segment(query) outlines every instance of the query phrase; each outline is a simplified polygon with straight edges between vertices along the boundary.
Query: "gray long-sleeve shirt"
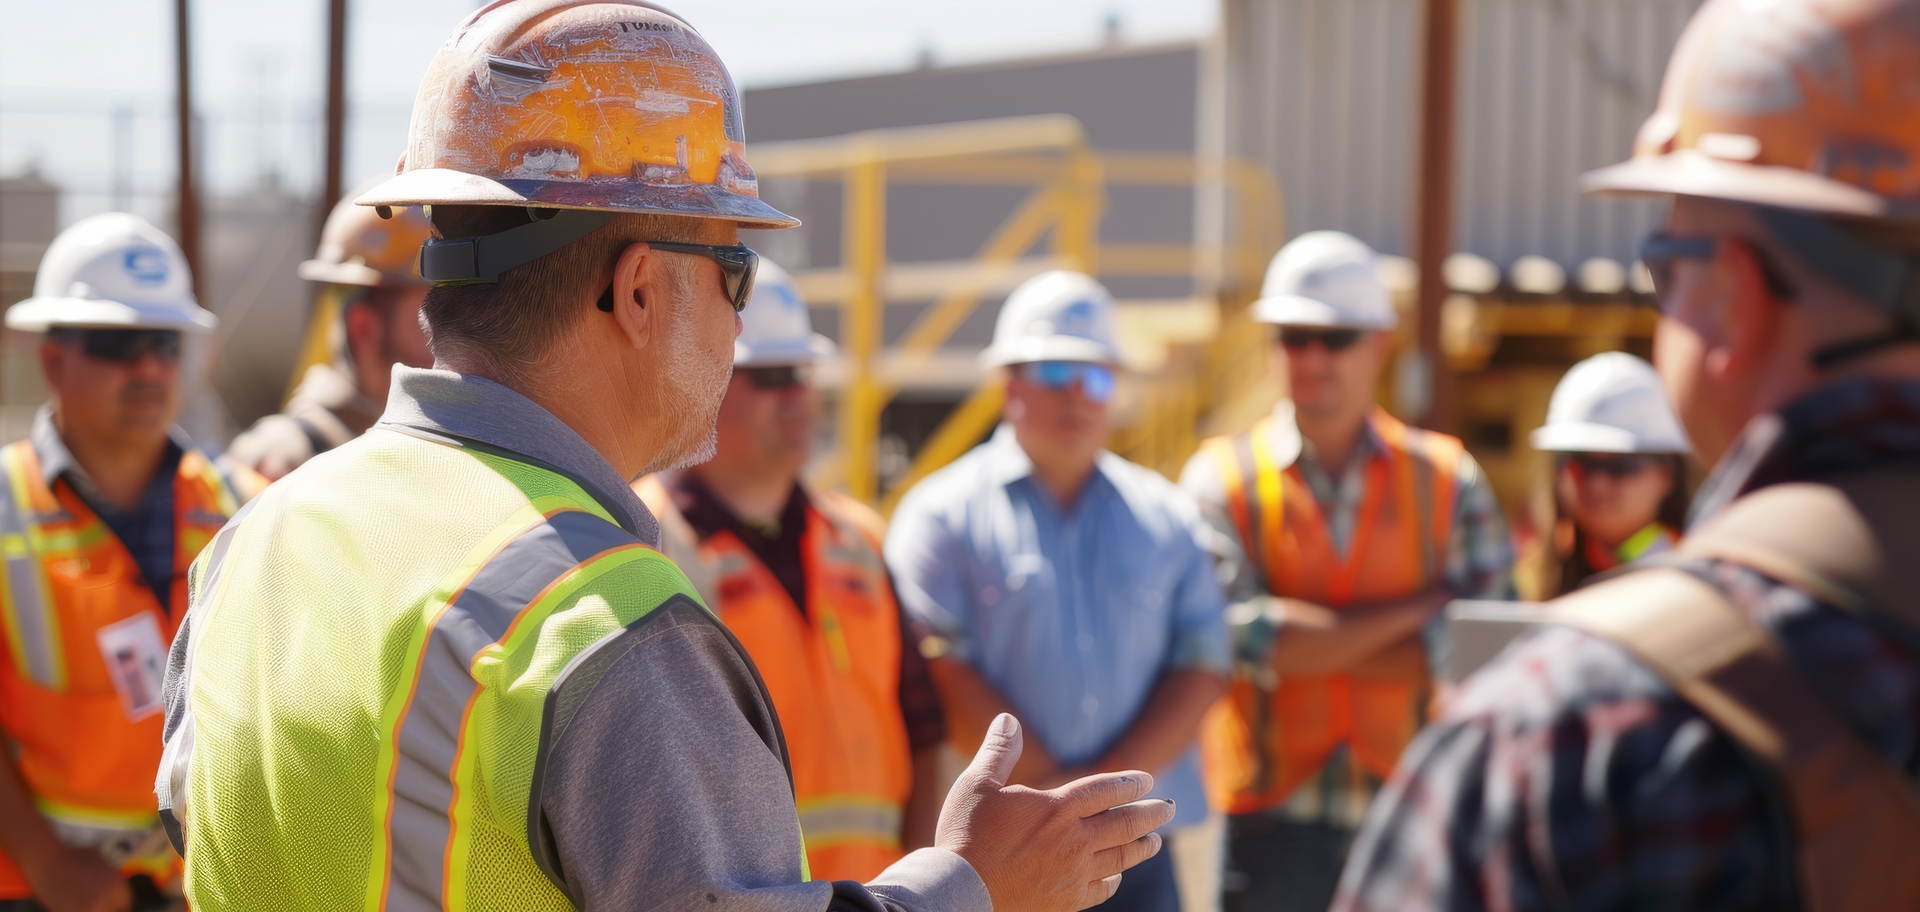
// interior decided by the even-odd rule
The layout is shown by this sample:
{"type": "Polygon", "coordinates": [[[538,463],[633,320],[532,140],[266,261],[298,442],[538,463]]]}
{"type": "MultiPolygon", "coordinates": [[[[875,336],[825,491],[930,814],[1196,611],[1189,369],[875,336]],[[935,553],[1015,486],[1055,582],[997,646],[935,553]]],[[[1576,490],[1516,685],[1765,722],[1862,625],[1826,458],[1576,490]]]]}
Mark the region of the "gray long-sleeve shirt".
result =
{"type": "MultiPolygon", "coordinates": [[[[596,664],[597,677],[566,684],[585,697],[550,746],[540,799],[567,891],[588,910],[709,909],[718,912],[857,910],[864,912],[987,912],[992,908],[985,886],[967,862],[942,849],[923,849],[910,854],[867,885],[800,881],[801,841],[788,772],[776,750],[777,734],[760,730],[752,720],[773,718],[744,653],[733,647],[723,629],[683,607],[647,624],[643,633],[621,642],[619,655],[596,664]]],[[[484,378],[397,367],[383,426],[457,439],[544,466],[570,476],[640,540],[658,546],[659,526],[613,467],[569,427],[529,399],[484,378]]],[[[180,683],[189,634],[183,624],[167,674],[168,738],[174,737],[187,693],[180,683]]]]}

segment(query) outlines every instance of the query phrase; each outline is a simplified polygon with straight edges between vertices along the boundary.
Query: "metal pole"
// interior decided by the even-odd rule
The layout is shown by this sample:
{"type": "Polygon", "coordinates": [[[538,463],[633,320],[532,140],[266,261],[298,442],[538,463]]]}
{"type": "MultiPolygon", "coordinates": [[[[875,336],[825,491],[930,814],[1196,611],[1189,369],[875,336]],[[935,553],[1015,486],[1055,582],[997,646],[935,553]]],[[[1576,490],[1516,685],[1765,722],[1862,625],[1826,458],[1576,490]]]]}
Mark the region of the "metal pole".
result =
{"type": "Polygon", "coordinates": [[[849,285],[842,311],[842,337],[847,374],[841,401],[841,441],[848,495],[870,504],[877,502],[876,449],[882,403],[874,374],[873,356],[880,346],[883,305],[879,283],[885,260],[886,179],[884,165],[870,156],[848,168],[845,177],[843,212],[843,262],[849,285]]]}
{"type": "Polygon", "coordinates": [[[1456,0],[1425,0],[1425,16],[1417,226],[1419,368],[1426,373],[1427,407],[1417,421],[1426,427],[1449,430],[1453,423],[1452,379],[1441,344],[1441,309],[1448,293],[1442,270],[1451,247],[1453,144],[1458,9],[1456,0]]]}
{"type": "Polygon", "coordinates": [[[322,195],[316,210],[322,225],[331,208],[344,192],[342,185],[346,96],[347,0],[329,0],[329,36],[325,138],[325,166],[322,195]]]}
{"type": "Polygon", "coordinates": [[[177,137],[178,164],[177,193],[178,239],[189,268],[196,297],[200,296],[203,289],[200,250],[200,206],[195,180],[194,143],[195,123],[192,100],[189,0],[175,0],[176,51],[177,137]]]}

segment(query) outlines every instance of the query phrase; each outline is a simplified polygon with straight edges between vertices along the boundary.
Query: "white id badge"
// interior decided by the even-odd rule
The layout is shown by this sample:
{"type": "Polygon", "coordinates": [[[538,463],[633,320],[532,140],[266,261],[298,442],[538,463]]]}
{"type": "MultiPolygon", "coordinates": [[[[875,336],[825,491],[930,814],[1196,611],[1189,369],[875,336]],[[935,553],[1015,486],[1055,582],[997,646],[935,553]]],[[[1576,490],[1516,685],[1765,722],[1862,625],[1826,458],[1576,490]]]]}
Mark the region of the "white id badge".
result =
{"type": "Polygon", "coordinates": [[[168,648],[162,637],[158,620],[150,610],[100,629],[97,638],[108,673],[122,700],[129,721],[136,721],[162,710],[161,690],[168,648]]]}

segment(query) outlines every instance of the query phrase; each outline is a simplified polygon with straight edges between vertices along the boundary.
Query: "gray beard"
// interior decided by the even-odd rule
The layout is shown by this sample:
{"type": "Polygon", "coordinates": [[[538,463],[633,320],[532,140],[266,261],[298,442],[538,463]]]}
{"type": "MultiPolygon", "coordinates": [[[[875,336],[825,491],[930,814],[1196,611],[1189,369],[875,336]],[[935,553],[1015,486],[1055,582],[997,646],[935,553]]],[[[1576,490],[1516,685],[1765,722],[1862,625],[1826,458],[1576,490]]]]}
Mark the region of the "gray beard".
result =
{"type": "Polygon", "coordinates": [[[688,467],[712,459],[717,449],[717,417],[732,374],[731,359],[705,364],[694,360],[691,319],[675,318],[665,348],[675,359],[667,371],[666,387],[660,403],[676,433],[643,474],[688,467]]]}

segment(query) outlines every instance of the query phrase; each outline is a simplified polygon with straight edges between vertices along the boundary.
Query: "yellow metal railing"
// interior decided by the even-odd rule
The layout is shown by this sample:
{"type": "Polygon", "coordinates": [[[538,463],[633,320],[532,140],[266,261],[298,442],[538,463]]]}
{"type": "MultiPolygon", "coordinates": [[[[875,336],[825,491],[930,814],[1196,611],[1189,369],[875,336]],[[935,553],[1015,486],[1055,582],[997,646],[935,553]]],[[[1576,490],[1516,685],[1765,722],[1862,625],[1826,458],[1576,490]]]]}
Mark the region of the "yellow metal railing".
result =
{"type": "MultiPolygon", "coordinates": [[[[1279,191],[1265,171],[1248,163],[1178,155],[1105,152],[1090,148],[1079,122],[1062,114],[866,132],[835,138],[755,145],[749,153],[761,178],[837,179],[842,185],[842,264],[795,275],[803,294],[815,305],[837,304],[841,311],[843,371],[837,430],[837,464],[825,474],[853,495],[890,511],[902,492],[973,445],[997,421],[1004,394],[997,377],[987,377],[927,440],[883,501],[875,462],[881,412],[897,393],[899,378],[939,350],[988,294],[1003,294],[1025,278],[1052,267],[1106,275],[1203,277],[1212,272],[1203,307],[1218,306],[1212,295],[1224,285],[1254,284],[1282,236],[1279,191]],[[887,188],[890,183],[1026,186],[1034,188],[967,262],[902,263],[889,260],[885,244],[887,188]],[[1234,213],[1230,243],[1219,249],[1177,244],[1102,244],[1099,228],[1107,186],[1200,186],[1217,180],[1234,213]],[[892,350],[883,350],[883,304],[904,298],[932,300],[892,350]]],[[[1132,420],[1114,439],[1121,452],[1162,468],[1193,449],[1196,421],[1217,386],[1209,360],[1190,353],[1166,362],[1139,383],[1132,420]]],[[[1207,340],[1171,331],[1166,336],[1183,343],[1207,340]]],[[[1201,323],[1207,336],[1219,325],[1217,313],[1201,323]]],[[[1157,311],[1137,321],[1153,333],[1157,311]]],[[[1173,307],[1186,326],[1195,321],[1173,307]]]]}

